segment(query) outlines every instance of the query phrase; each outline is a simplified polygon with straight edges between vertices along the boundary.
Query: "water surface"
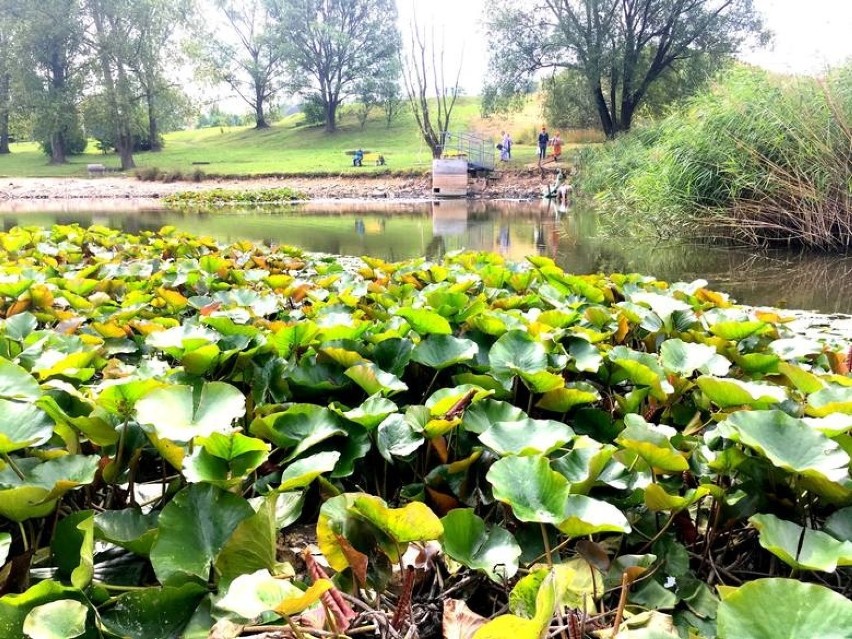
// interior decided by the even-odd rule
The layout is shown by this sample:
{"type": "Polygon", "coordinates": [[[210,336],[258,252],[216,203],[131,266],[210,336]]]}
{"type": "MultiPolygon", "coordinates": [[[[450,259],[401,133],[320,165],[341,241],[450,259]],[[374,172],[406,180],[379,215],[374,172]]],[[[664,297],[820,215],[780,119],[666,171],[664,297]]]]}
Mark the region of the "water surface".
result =
{"type": "Polygon", "coordinates": [[[658,243],[597,237],[593,216],[571,211],[559,212],[549,203],[443,201],[431,203],[366,202],[309,203],[280,209],[222,210],[195,212],[134,209],[131,204],[65,203],[61,206],[83,210],[37,211],[39,204],[29,203],[26,210],[0,212],[0,222],[5,230],[15,225],[49,225],[55,223],[99,224],[132,232],[155,230],[167,225],[227,242],[244,239],[271,244],[291,244],[307,250],[346,255],[370,255],[391,261],[421,256],[436,260],[449,251],[463,249],[495,251],[511,259],[522,259],[528,255],[548,255],[570,272],[641,272],[668,281],[706,279],[712,288],[729,293],[741,303],[852,313],[852,257],[777,250],[761,252],[734,248],[658,243]]]}

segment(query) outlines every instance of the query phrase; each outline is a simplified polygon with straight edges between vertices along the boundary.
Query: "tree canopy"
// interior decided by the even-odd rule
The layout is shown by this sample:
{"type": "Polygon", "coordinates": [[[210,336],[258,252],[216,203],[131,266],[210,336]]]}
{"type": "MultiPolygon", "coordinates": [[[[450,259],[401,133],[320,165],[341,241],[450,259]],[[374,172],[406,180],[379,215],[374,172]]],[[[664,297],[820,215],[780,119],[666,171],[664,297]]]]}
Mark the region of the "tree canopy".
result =
{"type": "Polygon", "coordinates": [[[397,25],[397,10],[394,0],[269,0],[277,22],[278,32],[294,87],[323,106],[325,113],[325,127],[328,132],[335,131],[337,109],[344,99],[355,94],[360,82],[367,78],[374,78],[399,68],[389,62],[397,57],[400,46],[400,37],[397,25]]]}
{"type": "Polygon", "coordinates": [[[578,70],[597,112],[603,130],[609,138],[630,129],[634,115],[655,84],[678,72],[696,58],[709,56],[715,60],[727,59],[751,40],[765,37],[762,23],[751,0],[492,0],[488,25],[494,41],[499,43],[490,57],[492,81],[504,89],[523,88],[532,74],[542,69],[565,68],[578,70]]]}

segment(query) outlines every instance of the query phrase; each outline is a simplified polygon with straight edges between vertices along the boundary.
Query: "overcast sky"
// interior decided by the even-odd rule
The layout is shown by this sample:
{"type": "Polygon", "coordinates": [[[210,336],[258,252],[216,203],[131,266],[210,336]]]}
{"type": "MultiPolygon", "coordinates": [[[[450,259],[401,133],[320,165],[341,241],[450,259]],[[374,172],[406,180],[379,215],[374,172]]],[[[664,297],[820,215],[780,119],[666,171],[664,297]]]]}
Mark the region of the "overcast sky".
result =
{"type": "MultiPolygon", "coordinates": [[[[764,16],[767,25],[775,34],[774,44],[763,50],[745,53],[742,57],[748,61],[775,71],[797,73],[817,73],[829,65],[835,65],[852,56],[852,0],[754,0],[756,7],[764,16]]],[[[485,0],[398,0],[401,27],[404,35],[415,7],[420,23],[431,23],[444,33],[450,60],[462,58],[462,85],[469,94],[478,94],[487,66],[489,45],[481,23],[485,0]]]]}

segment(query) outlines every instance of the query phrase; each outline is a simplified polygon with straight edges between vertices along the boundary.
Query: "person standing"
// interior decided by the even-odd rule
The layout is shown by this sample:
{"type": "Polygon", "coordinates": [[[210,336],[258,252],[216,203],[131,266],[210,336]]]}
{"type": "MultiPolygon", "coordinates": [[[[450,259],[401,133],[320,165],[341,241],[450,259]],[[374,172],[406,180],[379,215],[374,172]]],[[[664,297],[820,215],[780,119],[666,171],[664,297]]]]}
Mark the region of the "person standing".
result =
{"type": "Polygon", "coordinates": [[[510,148],[511,140],[509,134],[505,131],[502,132],[501,147],[500,151],[501,153],[501,161],[507,162],[510,158],[510,148]]]}
{"type": "Polygon", "coordinates": [[[546,157],[547,148],[549,143],[549,134],[548,134],[545,126],[542,126],[541,131],[538,136],[538,146],[539,152],[538,159],[540,164],[546,157]]]}
{"type": "Polygon", "coordinates": [[[552,142],[554,159],[554,162],[558,162],[562,153],[562,141],[559,132],[556,132],[552,142]]]}

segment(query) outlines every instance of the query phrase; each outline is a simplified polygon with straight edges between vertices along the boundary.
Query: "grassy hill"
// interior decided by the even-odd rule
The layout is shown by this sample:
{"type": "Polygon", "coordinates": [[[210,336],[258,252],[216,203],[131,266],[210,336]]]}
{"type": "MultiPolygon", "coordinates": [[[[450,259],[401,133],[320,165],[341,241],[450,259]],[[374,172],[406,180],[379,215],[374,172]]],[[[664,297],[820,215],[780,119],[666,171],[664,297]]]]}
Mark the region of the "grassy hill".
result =
{"type": "MultiPolygon", "coordinates": [[[[425,172],[431,169],[431,154],[421,137],[413,116],[406,111],[387,128],[381,113],[375,113],[362,129],[352,113],[343,112],[337,133],[327,135],[322,126],[305,126],[301,113],[291,116],[262,131],[247,127],[193,129],[166,134],[164,151],[133,154],[139,170],[156,168],[163,172],[188,176],[197,170],[209,175],[245,176],[301,174],[356,174],[383,172],[425,172]],[[388,166],[352,167],[350,152],[359,147],[365,150],[383,153],[388,166]]],[[[479,98],[467,97],[459,100],[453,113],[451,130],[475,132],[498,141],[502,129],[509,129],[515,141],[511,165],[520,166],[535,160],[534,134],[539,124],[540,111],[536,101],[531,100],[526,108],[509,119],[498,117],[484,119],[479,116],[479,98]]],[[[88,163],[101,163],[116,169],[120,163],[116,155],[99,153],[93,143],[85,154],[70,158],[68,165],[50,166],[35,143],[12,144],[10,155],[0,155],[0,177],[46,177],[85,176],[88,163]]]]}

